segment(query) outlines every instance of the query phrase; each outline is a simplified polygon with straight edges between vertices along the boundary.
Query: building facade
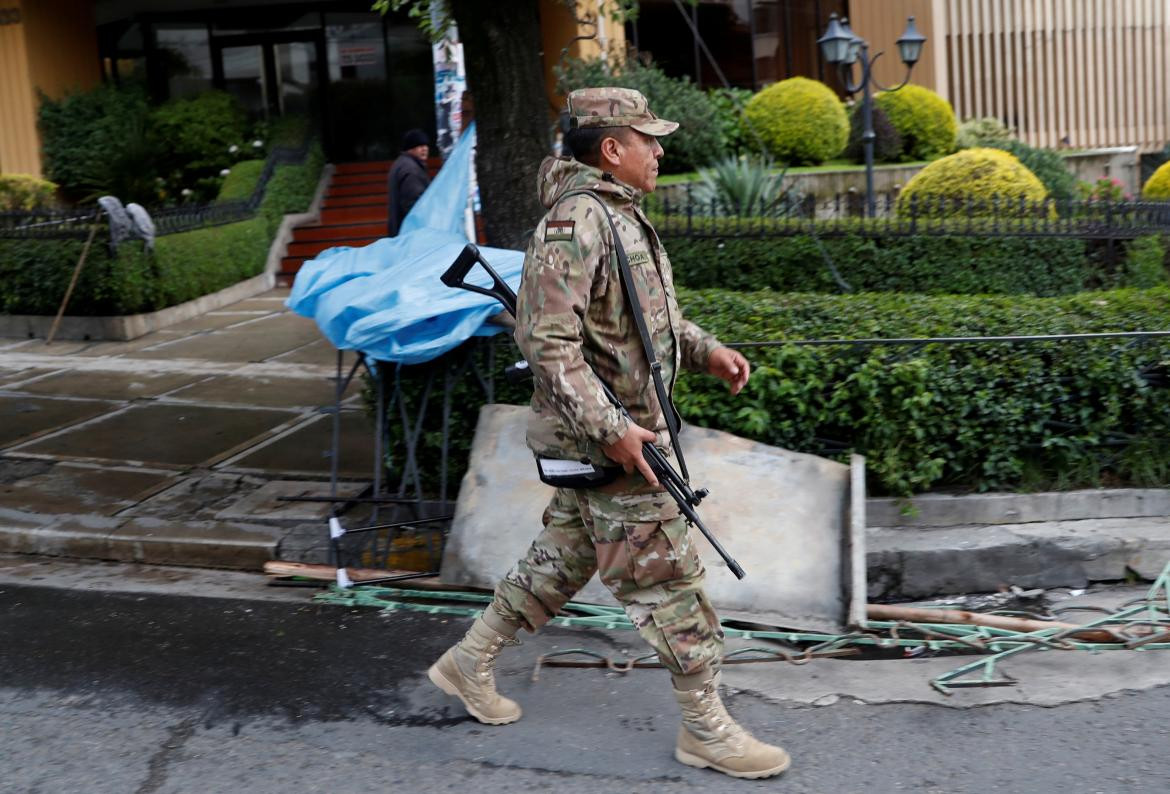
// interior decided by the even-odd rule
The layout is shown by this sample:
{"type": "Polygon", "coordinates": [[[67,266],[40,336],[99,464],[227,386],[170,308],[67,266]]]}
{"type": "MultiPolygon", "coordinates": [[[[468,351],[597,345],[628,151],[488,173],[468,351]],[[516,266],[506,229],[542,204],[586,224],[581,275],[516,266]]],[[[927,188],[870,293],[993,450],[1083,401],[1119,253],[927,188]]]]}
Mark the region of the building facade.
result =
{"type": "Polygon", "coordinates": [[[723,84],[688,24],[688,16],[730,84],[754,90],[787,77],[808,76],[840,89],[836,70],[825,65],[814,42],[824,32],[830,12],[849,19],[853,30],[870,44],[871,52],[886,51],[874,70],[883,85],[897,85],[906,75],[894,45],[911,15],[928,39],[922,59],[914,68],[912,81],[936,91],[951,102],[960,120],[993,116],[1015,130],[1021,139],[1038,147],[1083,149],[1110,146],[1136,146],[1143,151],[1161,150],[1170,140],[1170,0],[701,0],[694,4],[672,0],[640,0],[638,18],[628,25],[627,39],[675,76],[686,75],[705,88],[723,84]]]}
{"type": "MultiPolygon", "coordinates": [[[[913,79],[949,99],[960,119],[995,116],[1034,146],[1082,148],[1136,144],[1143,152],[1161,149],[1170,139],[1170,0],[697,0],[639,0],[637,18],[623,25],[611,18],[614,0],[539,0],[549,113],[560,109],[552,71],[561,58],[620,54],[629,48],[650,55],[669,75],[686,75],[705,88],[729,84],[755,90],[787,77],[807,75],[841,89],[836,70],[825,64],[816,43],[832,12],[846,17],[874,51],[886,51],[875,69],[881,82],[895,85],[904,76],[894,43],[911,14],[929,39],[913,79]]],[[[105,81],[141,84],[156,102],[216,88],[233,93],[257,119],[305,114],[318,128],[331,160],[381,159],[395,155],[403,130],[418,126],[435,135],[435,67],[430,43],[405,14],[383,16],[371,11],[369,0],[0,0],[0,173],[42,173],[36,117],[41,94],[55,98],[105,81]]]]}

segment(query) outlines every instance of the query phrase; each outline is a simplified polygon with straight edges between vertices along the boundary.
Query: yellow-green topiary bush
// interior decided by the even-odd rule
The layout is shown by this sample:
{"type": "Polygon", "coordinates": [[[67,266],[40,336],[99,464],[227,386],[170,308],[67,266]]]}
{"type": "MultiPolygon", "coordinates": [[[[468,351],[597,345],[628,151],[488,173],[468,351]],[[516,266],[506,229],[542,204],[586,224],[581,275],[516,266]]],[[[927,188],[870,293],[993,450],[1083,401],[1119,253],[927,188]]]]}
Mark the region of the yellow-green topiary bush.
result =
{"type": "Polygon", "coordinates": [[[919,216],[946,216],[967,214],[969,201],[978,202],[971,214],[979,215],[995,211],[1005,215],[1019,214],[1020,199],[1027,203],[1024,214],[1033,212],[1032,203],[1044,200],[1048,195],[1043,183],[1014,156],[1006,151],[990,148],[971,148],[931,162],[909,181],[898,197],[897,212],[908,215],[912,209],[919,216]]]}
{"type": "Polygon", "coordinates": [[[827,85],[807,78],[797,77],[775,83],[754,95],[744,108],[747,119],[763,140],[770,154],[779,161],[788,164],[819,164],[840,154],[845,149],[849,133],[848,117],[840,100],[827,85]]]}
{"type": "Polygon", "coordinates": [[[1142,191],[1143,198],[1154,200],[1170,200],[1170,161],[1162,164],[1146,182],[1142,191]]]}
{"type": "Polygon", "coordinates": [[[918,160],[933,159],[950,153],[955,149],[958,124],[952,107],[948,101],[929,89],[915,85],[907,85],[896,91],[879,93],[874,100],[883,111],[902,137],[904,154],[909,158],[918,160]]]}
{"type": "Polygon", "coordinates": [[[54,202],[57,185],[49,181],[25,174],[0,174],[0,211],[26,211],[51,207],[54,202]]]}

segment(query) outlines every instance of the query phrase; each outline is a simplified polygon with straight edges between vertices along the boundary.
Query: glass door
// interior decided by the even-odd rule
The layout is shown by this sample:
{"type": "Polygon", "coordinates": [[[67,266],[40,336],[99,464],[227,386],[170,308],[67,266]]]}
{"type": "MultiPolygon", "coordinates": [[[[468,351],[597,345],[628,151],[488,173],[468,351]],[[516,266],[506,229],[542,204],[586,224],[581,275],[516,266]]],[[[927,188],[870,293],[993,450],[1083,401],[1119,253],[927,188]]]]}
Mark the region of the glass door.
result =
{"type": "Polygon", "coordinates": [[[236,96],[254,118],[270,119],[287,115],[297,115],[307,117],[313,126],[317,125],[323,112],[321,90],[324,62],[324,42],[320,34],[299,31],[223,36],[213,39],[213,62],[216,86],[236,96]]]}
{"type": "Polygon", "coordinates": [[[218,49],[219,60],[222,70],[222,88],[236,97],[254,118],[268,118],[270,114],[270,96],[269,77],[263,45],[226,46],[218,49]]]}
{"type": "Polygon", "coordinates": [[[311,117],[315,116],[315,108],[319,95],[319,87],[316,43],[311,41],[276,42],[274,59],[275,65],[276,99],[280,115],[296,115],[311,117]]]}

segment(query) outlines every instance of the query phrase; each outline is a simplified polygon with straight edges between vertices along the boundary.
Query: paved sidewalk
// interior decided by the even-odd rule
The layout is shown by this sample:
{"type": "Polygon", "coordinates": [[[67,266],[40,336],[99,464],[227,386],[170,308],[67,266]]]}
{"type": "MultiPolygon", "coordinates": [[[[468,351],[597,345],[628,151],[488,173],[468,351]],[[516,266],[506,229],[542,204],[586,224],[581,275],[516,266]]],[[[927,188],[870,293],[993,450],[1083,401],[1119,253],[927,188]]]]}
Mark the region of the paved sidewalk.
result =
{"type": "MultiPolygon", "coordinates": [[[[275,290],[129,342],[86,342],[0,339],[0,551],[146,562],[255,569],[268,559],[324,559],[326,503],[277,501],[279,495],[328,495],[336,350],[320,335],[314,323],[283,308],[287,290],[275,290]]],[[[361,407],[360,383],[355,378],[343,400],[340,471],[349,492],[360,491],[371,477],[373,458],[372,428],[361,407]]]]}

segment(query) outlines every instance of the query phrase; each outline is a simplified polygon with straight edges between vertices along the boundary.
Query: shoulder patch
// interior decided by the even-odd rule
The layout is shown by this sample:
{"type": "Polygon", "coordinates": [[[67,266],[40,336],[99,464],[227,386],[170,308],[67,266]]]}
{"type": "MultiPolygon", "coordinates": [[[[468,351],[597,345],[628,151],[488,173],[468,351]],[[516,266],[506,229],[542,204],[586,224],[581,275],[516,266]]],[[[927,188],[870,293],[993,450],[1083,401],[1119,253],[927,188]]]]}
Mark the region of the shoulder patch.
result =
{"type": "Polygon", "coordinates": [[[628,260],[631,266],[649,265],[651,261],[651,258],[648,252],[644,251],[631,251],[628,255],[628,260]]]}
{"type": "Polygon", "coordinates": [[[571,241],[573,240],[575,225],[575,221],[569,220],[553,220],[549,219],[546,223],[544,238],[544,242],[571,241]]]}

